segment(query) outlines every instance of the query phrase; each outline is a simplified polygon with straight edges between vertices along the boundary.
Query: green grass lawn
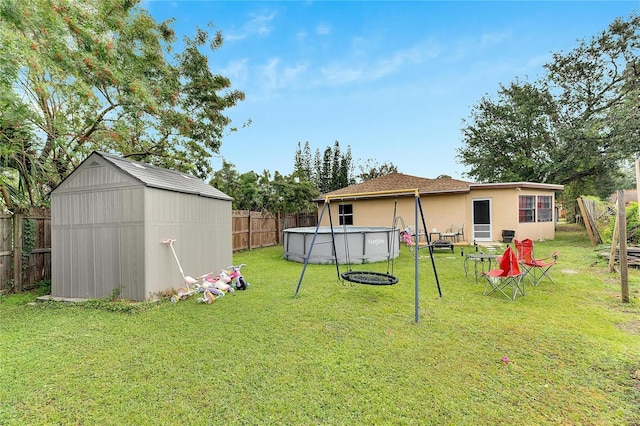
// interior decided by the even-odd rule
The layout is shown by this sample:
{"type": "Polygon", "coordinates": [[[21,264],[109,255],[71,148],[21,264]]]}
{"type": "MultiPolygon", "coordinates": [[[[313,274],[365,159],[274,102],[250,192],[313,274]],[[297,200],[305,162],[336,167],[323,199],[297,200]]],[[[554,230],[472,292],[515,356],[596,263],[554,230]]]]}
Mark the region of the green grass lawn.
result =
{"type": "MultiPolygon", "coordinates": [[[[620,303],[620,275],[607,273],[607,261],[600,259],[581,231],[566,225],[554,241],[535,243],[538,256],[560,249],[560,262],[551,270],[557,285],[547,282],[526,288],[527,296],[511,301],[499,295],[483,296],[484,284],[464,275],[461,252],[435,252],[435,260],[444,297],[439,298],[427,251],[420,252],[420,322],[414,323],[414,262],[405,246],[393,267],[401,282],[389,288],[339,283],[334,265],[309,265],[298,297],[293,297],[303,265],[282,260],[282,246],[237,253],[233,262],[248,264],[243,270],[251,286],[247,291],[225,296],[210,305],[198,304],[194,298],[174,304],[167,302],[127,305],[98,301],[85,306],[50,303],[27,304],[36,298],[32,293],[0,297],[0,425],[76,424],[81,425],[335,424],[400,425],[640,425],[640,272],[630,269],[631,304],[620,303]]],[[[386,272],[386,262],[364,265],[362,269],[386,272]]]]}

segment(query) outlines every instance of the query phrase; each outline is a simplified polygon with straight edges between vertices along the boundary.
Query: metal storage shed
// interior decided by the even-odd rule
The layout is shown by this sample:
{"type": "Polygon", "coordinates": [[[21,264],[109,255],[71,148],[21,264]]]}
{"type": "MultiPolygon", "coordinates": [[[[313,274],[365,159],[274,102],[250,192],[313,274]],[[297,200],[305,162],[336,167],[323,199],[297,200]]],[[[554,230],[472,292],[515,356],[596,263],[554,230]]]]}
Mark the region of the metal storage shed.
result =
{"type": "Polygon", "coordinates": [[[232,198],[193,176],[137,162],[100,152],[93,152],[51,193],[52,255],[52,297],[71,298],[99,298],[111,296],[117,291],[122,298],[141,301],[155,298],[158,292],[183,286],[183,280],[170,248],[161,242],[170,238],[175,239],[174,248],[186,275],[198,276],[210,272],[215,272],[232,264],[232,198]]]}

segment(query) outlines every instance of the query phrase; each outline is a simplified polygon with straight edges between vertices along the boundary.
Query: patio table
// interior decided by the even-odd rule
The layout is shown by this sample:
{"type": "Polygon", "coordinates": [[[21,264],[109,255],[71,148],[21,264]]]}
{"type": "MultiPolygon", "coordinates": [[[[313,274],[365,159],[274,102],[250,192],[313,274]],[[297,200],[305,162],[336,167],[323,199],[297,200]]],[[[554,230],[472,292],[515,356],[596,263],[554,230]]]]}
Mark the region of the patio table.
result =
{"type": "Polygon", "coordinates": [[[495,263],[498,256],[497,254],[477,253],[470,253],[465,256],[464,265],[465,272],[465,276],[468,276],[469,262],[473,262],[474,268],[474,274],[476,282],[477,284],[478,280],[478,262],[481,266],[481,274],[485,272],[485,260],[487,264],[487,271],[492,270],[492,263],[495,263]]]}

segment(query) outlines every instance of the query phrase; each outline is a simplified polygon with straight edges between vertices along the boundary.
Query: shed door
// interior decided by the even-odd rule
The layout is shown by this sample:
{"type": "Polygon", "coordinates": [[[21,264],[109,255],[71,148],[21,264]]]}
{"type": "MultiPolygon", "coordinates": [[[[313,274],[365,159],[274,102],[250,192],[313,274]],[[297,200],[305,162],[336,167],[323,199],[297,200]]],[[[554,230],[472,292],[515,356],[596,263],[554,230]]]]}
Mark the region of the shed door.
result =
{"type": "Polygon", "coordinates": [[[493,241],[491,229],[492,229],[491,222],[491,199],[474,199],[472,202],[472,209],[473,215],[472,219],[473,223],[473,240],[478,241],[493,241]]]}

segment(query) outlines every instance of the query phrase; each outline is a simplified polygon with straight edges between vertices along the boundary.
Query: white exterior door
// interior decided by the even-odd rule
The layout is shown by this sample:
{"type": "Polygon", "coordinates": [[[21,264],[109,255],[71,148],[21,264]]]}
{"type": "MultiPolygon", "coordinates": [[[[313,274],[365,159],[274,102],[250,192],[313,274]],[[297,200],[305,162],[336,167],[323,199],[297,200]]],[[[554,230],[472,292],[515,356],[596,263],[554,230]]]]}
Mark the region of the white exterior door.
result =
{"type": "Polygon", "coordinates": [[[492,216],[491,203],[491,199],[488,198],[484,199],[476,199],[472,200],[472,236],[474,241],[493,241],[491,221],[492,216]]]}

